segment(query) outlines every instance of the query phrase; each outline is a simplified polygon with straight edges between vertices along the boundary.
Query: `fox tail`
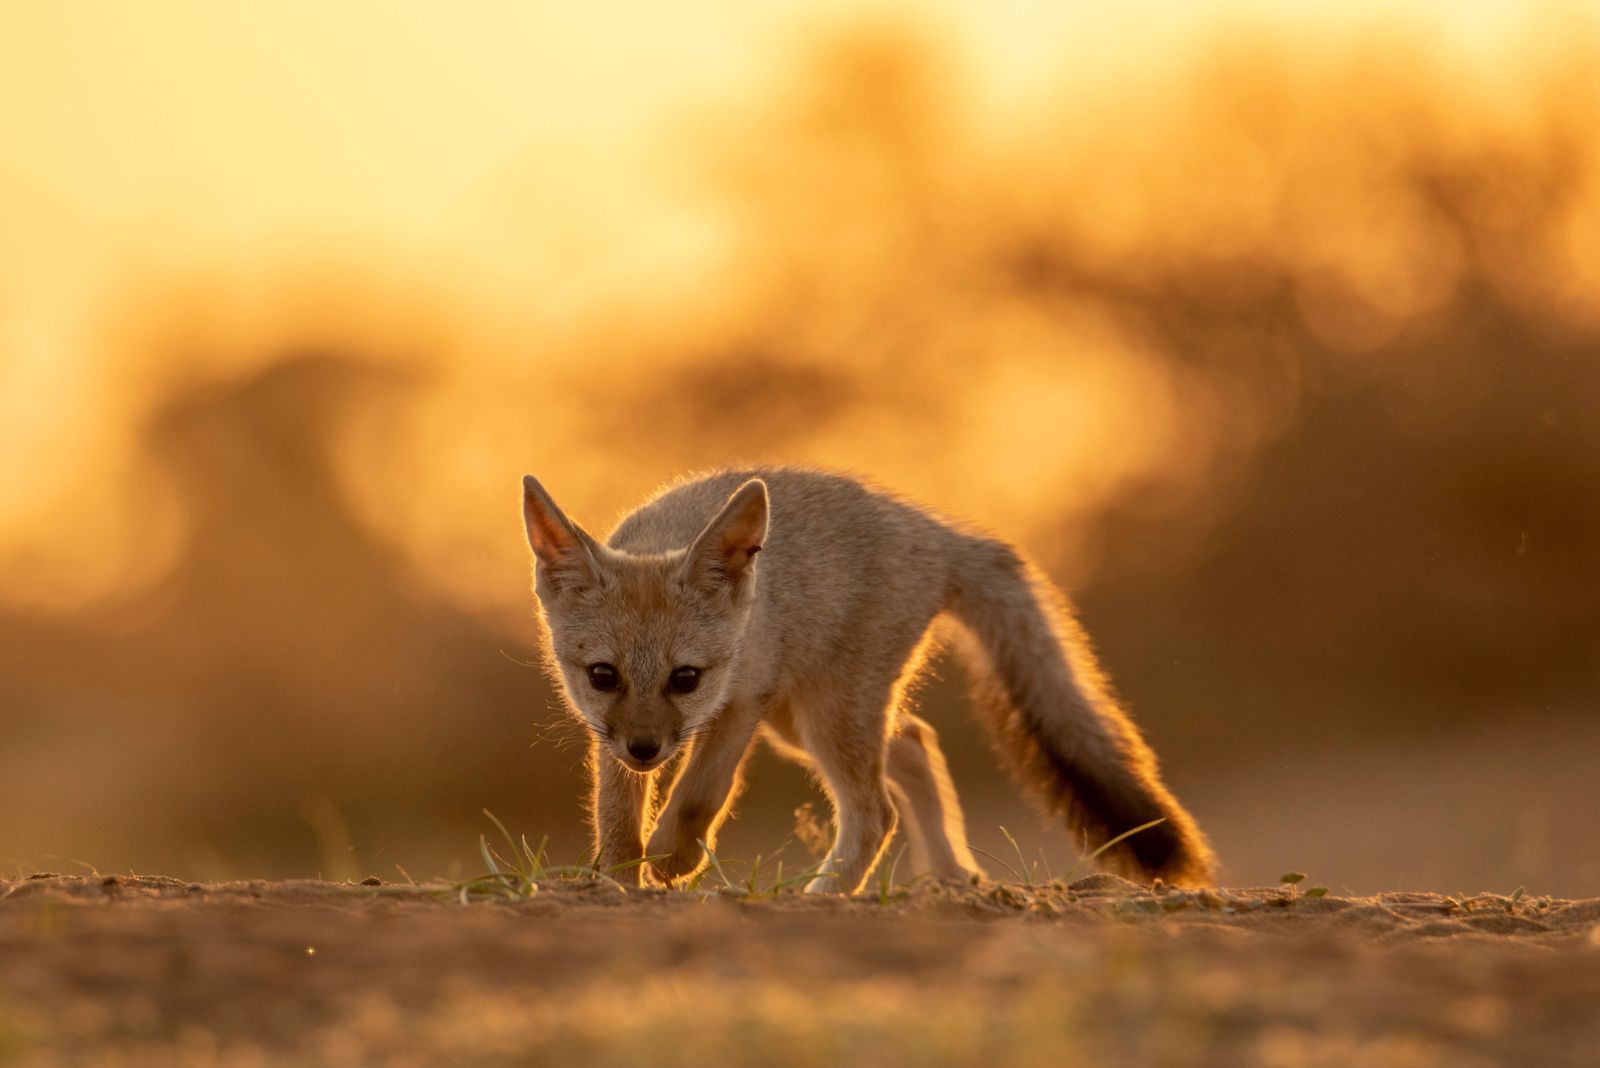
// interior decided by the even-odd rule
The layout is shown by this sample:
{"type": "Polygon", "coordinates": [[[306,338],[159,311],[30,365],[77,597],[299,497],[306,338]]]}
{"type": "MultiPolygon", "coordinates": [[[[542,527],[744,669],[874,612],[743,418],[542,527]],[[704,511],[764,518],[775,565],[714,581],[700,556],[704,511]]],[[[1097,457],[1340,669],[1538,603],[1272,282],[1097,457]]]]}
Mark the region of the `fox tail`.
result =
{"type": "Polygon", "coordinates": [[[1094,850],[1122,833],[1157,820],[1162,821],[1121,841],[1101,856],[1101,863],[1132,877],[1184,885],[1206,885],[1214,879],[1215,857],[1202,831],[1160,779],[1156,757],[1115,699],[1083,633],[1062,596],[1032,564],[1002,542],[966,536],[952,572],[946,607],[972,639],[961,646],[973,680],[975,703],[997,749],[1015,779],[1047,812],[1061,819],[1094,850]]]}

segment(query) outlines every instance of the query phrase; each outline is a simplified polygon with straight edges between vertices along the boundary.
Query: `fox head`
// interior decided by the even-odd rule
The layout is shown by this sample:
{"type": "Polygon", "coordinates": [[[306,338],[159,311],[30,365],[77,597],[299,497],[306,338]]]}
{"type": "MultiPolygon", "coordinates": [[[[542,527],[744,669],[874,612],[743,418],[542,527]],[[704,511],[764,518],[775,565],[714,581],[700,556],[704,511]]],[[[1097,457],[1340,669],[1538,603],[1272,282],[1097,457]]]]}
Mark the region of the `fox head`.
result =
{"type": "Polygon", "coordinates": [[[617,759],[637,772],[649,771],[671,758],[683,743],[710,724],[726,703],[754,594],[757,558],[768,527],[768,497],[765,483],[755,478],[737,489],[689,546],[660,554],[632,554],[601,544],[564,514],[532,475],[524,477],[524,518],[535,567],[535,590],[550,639],[550,657],[573,709],[617,759]]]}

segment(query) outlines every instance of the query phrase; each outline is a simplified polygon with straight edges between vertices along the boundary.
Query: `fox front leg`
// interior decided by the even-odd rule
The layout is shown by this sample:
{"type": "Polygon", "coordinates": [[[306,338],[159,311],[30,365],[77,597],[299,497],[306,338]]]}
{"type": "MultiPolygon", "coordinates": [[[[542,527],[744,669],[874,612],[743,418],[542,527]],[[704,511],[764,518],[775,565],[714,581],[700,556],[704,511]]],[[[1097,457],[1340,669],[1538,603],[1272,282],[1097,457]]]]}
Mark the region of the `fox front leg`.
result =
{"type": "Polygon", "coordinates": [[[668,885],[695,872],[706,861],[703,843],[713,846],[717,826],[724,817],[736,787],[739,769],[750,747],[760,718],[756,710],[741,703],[728,706],[705,732],[698,736],[671,790],[646,850],[654,875],[668,885]]]}
{"type": "Polygon", "coordinates": [[[636,773],[620,764],[602,744],[596,742],[591,749],[593,788],[591,800],[591,819],[594,838],[595,866],[628,885],[638,885],[642,874],[640,861],[644,855],[643,837],[654,773],[636,773]]]}

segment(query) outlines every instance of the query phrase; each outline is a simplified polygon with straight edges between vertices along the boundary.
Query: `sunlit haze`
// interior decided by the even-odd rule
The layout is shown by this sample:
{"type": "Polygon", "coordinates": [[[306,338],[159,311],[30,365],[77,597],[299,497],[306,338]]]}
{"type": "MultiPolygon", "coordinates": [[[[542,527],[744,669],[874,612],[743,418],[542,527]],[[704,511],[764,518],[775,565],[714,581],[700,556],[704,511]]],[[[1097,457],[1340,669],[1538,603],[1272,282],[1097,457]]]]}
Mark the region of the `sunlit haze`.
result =
{"type": "MultiPolygon", "coordinates": [[[[1237,880],[1269,879],[1294,862],[1367,889],[1493,870],[1500,884],[1600,893],[1600,861],[1567,861],[1558,848],[1600,801],[1591,768],[1600,581],[1600,9],[1581,3],[1080,3],[294,3],[0,3],[0,719],[0,862],[59,854],[207,874],[339,872],[349,853],[441,867],[474,841],[484,807],[568,845],[582,838],[579,760],[539,658],[517,492],[527,471],[597,533],[657,486],[698,468],[771,462],[841,467],[1014,540],[1073,596],[1136,718],[1237,880]],[[1293,828],[1259,798],[1300,797],[1293,828]],[[1407,822],[1430,828],[1420,857],[1407,822]]],[[[925,695],[970,808],[975,843],[1017,818],[948,675],[925,695]]],[[[778,838],[807,785],[790,771],[761,773],[732,832],[778,838]]]]}

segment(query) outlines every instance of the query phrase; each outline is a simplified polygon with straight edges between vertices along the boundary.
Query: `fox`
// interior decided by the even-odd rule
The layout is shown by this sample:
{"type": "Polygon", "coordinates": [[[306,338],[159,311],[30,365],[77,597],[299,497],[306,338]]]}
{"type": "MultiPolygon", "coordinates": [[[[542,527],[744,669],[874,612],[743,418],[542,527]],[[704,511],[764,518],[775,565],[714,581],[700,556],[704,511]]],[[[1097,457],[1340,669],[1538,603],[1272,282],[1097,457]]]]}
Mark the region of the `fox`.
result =
{"type": "Polygon", "coordinates": [[[878,865],[896,829],[903,828],[914,868],[939,879],[969,882],[984,876],[967,841],[963,814],[935,728],[918,715],[909,696],[942,632],[951,631],[972,681],[972,704],[1010,775],[1039,807],[1094,849],[1149,823],[1101,853],[1099,865],[1146,882],[1208,886],[1216,863],[1206,836],[1161,780],[1155,755],[1117,700],[1066,598],[1025,555],[1007,542],[844,474],[794,467],[714,470],[664,487],[600,541],[567,516],[532,474],[523,478],[523,514],[547,666],[569,709],[588,730],[594,863],[633,882],[679,883],[701,870],[742,784],[742,767],[759,738],[811,769],[833,806],[834,841],[805,891],[854,894],[878,865]]]}

